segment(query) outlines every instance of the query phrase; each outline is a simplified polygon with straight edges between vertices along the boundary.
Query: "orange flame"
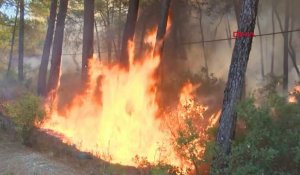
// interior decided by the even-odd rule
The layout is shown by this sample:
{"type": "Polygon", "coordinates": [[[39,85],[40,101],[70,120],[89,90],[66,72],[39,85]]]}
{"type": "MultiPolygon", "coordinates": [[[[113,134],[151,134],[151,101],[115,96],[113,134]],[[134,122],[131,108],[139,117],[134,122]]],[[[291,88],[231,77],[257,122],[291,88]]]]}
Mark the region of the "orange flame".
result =
{"type": "Polygon", "coordinates": [[[291,93],[290,91],[290,94],[288,98],[288,102],[291,103],[297,103],[298,102],[296,97],[295,94],[299,94],[300,92],[300,85],[296,86],[295,86],[292,91],[291,93]]]}
{"type": "MultiPolygon", "coordinates": [[[[134,43],[130,40],[128,49],[129,55],[129,70],[124,70],[119,65],[107,66],[95,59],[90,59],[89,66],[90,68],[88,73],[89,81],[84,93],[76,95],[68,106],[63,108],[64,114],[59,112],[57,97],[51,100],[46,103],[47,113],[47,120],[39,127],[46,130],[50,130],[63,135],[61,138],[65,143],[75,145],[79,150],[92,153],[94,155],[107,160],[113,163],[119,163],[125,165],[137,165],[133,158],[137,155],[141,157],[146,157],[148,161],[154,162],[163,161],[170,164],[180,166],[184,164],[174,150],[170,140],[172,134],[168,132],[162,117],[157,117],[159,108],[156,98],[157,79],[155,73],[160,63],[160,57],[153,54],[155,43],[156,31],[149,33],[144,42],[152,46],[150,50],[144,54],[142,58],[134,60],[134,43]]],[[[189,82],[182,90],[180,97],[181,104],[193,97],[192,94],[199,85],[194,86],[189,82]]],[[[214,118],[210,122],[209,127],[215,124],[214,118]]],[[[177,108],[174,112],[181,113],[177,108]]],[[[200,109],[203,110],[207,109],[207,106],[200,109]]]]}

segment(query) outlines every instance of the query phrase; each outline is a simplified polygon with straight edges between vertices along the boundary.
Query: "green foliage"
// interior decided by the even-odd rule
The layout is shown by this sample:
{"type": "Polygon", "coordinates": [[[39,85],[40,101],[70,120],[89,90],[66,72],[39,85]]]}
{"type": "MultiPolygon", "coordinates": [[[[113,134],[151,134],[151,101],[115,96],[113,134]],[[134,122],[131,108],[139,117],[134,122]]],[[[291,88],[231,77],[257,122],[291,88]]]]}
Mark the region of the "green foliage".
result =
{"type": "Polygon", "coordinates": [[[135,156],[133,159],[139,169],[144,173],[141,174],[149,174],[150,172],[150,175],[181,175],[182,170],[181,170],[177,167],[167,164],[163,162],[159,161],[155,163],[150,163],[147,159],[143,157],[135,156]]]}
{"type": "Polygon", "coordinates": [[[6,103],[4,106],[4,110],[7,115],[12,119],[16,126],[16,130],[17,132],[21,137],[24,144],[26,144],[33,128],[34,128],[35,124],[39,124],[43,119],[45,115],[44,109],[42,105],[41,100],[40,98],[32,94],[27,93],[15,101],[16,102],[6,103]]]}
{"type": "Polygon", "coordinates": [[[8,172],[4,172],[3,174],[0,175],[13,175],[15,174],[9,171],[8,172]]]}
{"type": "Polygon", "coordinates": [[[174,175],[178,174],[178,170],[177,168],[170,165],[164,164],[159,164],[151,168],[150,173],[152,175],[174,175]]]}
{"type": "Polygon", "coordinates": [[[240,175],[245,174],[296,174],[300,171],[300,127],[300,105],[288,103],[286,99],[274,94],[270,94],[264,103],[260,107],[255,106],[254,98],[248,99],[238,105],[237,109],[239,122],[244,126],[236,131],[238,139],[233,142],[231,155],[228,157],[229,161],[228,171],[232,174],[236,174],[240,175]]]}

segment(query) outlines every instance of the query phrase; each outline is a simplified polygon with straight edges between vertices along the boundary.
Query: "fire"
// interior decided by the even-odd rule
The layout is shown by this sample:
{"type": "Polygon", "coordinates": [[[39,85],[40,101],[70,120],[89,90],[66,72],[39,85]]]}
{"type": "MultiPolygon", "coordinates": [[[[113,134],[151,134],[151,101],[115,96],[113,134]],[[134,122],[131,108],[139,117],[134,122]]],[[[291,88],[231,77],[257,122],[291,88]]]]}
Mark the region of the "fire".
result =
{"type": "MultiPolygon", "coordinates": [[[[91,59],[89,73],[89,81],[84,93],[77,94],[69,105],[63,109],[59,109],[57,92],[54,92],[54,98],[51,98],[45,105],[47,110],[47,120],[39,128],[49,130],[64,136],[61,138],[65,143],[75,145],[79,150],[92,153],[94,155],[107,160],[113,163],[119,163],[125,165],[137,165],[133,158],[136,156],[144,157],[151,162],[155,162],[162,161],[174,165],[180,166],[184,164],[181,159],[175,151],[170,139],[173,135],[165,124],[164,117],[159,117],[159,106],[156,100],[156,92],[158,80],[155,74],[160,63],[160,56],[153,55],[156,32],[151,31],[145,41],[152,48],[141,57],[143,58],[134,59],[135,44],[130,40],[128,49],[129,55],[129,68],[127,71],[118,65],[107,65],[102,63],[96,59],[91,59]]],[[[189,82],[182,90],[179,98],[182,106],[184,102],[190,100],[193,96],[192,94],[199,85],[194,86],[189,82]]],[[[214,125],[215,119],[208,124],[210,126],[214,125]]],[[[181,113],[180,109],[175,109],[175,113],[181,113]]],[[[204,111],[208,107],[198,108],[204,111]]]]}
{"type": "Polygon", "coordinates": [[[297,103],[297,99],[295,95],[295,94],[299,94],[300,92],[300,85],[296,86],[295,86],[292,91],[291,93],[290,91],[290,94],[288,98],[288,102],[291,103],[297,103]]]}

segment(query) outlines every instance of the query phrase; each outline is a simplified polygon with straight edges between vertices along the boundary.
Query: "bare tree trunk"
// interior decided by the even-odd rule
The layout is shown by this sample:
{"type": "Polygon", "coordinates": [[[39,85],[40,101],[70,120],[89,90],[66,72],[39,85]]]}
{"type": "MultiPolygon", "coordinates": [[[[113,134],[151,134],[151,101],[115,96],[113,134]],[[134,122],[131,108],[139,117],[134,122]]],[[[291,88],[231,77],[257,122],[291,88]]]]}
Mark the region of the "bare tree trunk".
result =
{"type": "Polygon", "coordinates": [[[19,53],[18,70],[18,77],[21,82],[24,78],[23,68],[24,54],[24,13],[25,9],[24,4],[24,0],[20,0],[20,15],[19,32],[19,53]]]}
{"type": "Polygon", "coordinates": [[[139,3],[139,0],[130,0],[129,3],[129,7],[127,16],[127,20],[125,26],[125,28],[123,34],[122,46],[121,51],[120,58],[120,62],[124,67],[128,67],[129,63],[128,46],[128,42],[129,40],[133,41],[135,30],[136,23],[137,19],[139,3]]]}
{"type": "MultiPolygon", "coordinates": [[[[234,9],[235,13],[236,21],[238,29],[239,29],[239,24],[241,9],[241,4],[242,4],[244,0],[233,0],[234,9]]],[[[246,87],[247,87],[246,83],[247,75],[245,75],[245,77],[243,81],[244,81],[242,87],[242,92],[241,99],[244,99],[246,96],[246,87]]]]}
{"type": "Polygon", "coordinates": [[[233,2],[235,14],[237,23],[237,25],[239,25],[238,21],[239,22],[241,7],[241,4],[243,0],[232,0],[233,2]]]}
{"type": "MultiPolygon", "coordinates": [[[[287,47],[290,49],[288,49],[288,53],[290,56],[292,60],[292,62],[296,71],[298,72],[296,73],[300,75],[300,72],[298,67],[296,63],[296,60],[294,59],[295,57],[295,53],[293,51],[293,47],[289,47],[291,48],[287,47]]],[[[281,31],[284,31],[282,23],[278,13],[276,9],[274,10],[274,14],[275,14],[278,21],[279,25],[281,31]]],[[[283,33],[283,38],[287,37],[289,37],[284,34],[286,33],[283,33]]],[[[288,34],[287,32],[286,34],[288,34]]]]}
{"type": "Polygon", "coordinates": [[[100,38],[99,34],[96,19],[94,22],[95,26],[97,41],[97,45],[98,57],[100,61],[101,59],[101,53],[100,42],[100,38]]]}
{"type": "MultiPolygon", "coordinates": [[[[231,146],[231,141],[234,137],[235,128],[236,124],[236,114],[235,107],[241,97],[245,78],[246,71],[253,38],[251,37],[244,37],[240,38],[237,38],[235,44],[232,56],[226,88],[224,94],[223,106],[216,141],[219,147],[218,151],[213,162],[213,169],[218,168],[219,171],[224,171],[224,169],[227,165],[227,163],[224,156],[229,154],[231,146]]],[[[241,7],[239,26],[238,32],[254,32],[256,18],[257,14],[258,2],[260,0],[244,0],[241,7]]],[[[225,171],[220,174],[227,174],[225,171]]]]}
{"type": "MultiPolygon", "coordinates": [[[[283,66],[283,90],[286,91],[287,91],[288,85],[288,55],[289,57],[288,48],[288,33],[285,33],[283,34],[284,38],[284,45],[283,66]]],[[[287,31],[288,31],[289,27],[289,17],[290,19],[289,11],[290,7],[290,2],[291,1],[287,0],[286,6],[285,23],[284,30],[287,31]]]]}
{"type": "MultiPolygon", "coordinates": [[[[264,80],[265,73],[264,72],[264,67],[263,52],[263,44],[262,37],[260,37],[260,50],[261,58],[260,56],[261,60],[261,75],[264,80]]],[[[263,34],[261,32],[261,31],[259,19],[259,15],[257,18],[257,28],[258,26],[259,35],[263,34]]]]}
{"type": "Polygon", "coordinates": [[[42,57],[41,60],[41,64],[40,64],[38,80],[37,89],[38,94],[44,96],[46,95],[47,77],[48,62],[49,62],[50,51],[53,39],[53,35],[55,26],[55,23],[57,11],[57,0],[51,0],[50,13],[48,21],[48,27],[45,40],[42,57]]]}
{"type": "Polygon", "coordinates": [[[275,2],[273,0],[272,3],[272,29],[273,33],[272,38],[272,49],[271,64],[271,74],[273,77],[274,73],[274,55],[275,39],[275,33],[274,35],[275,30],[274,15],[275,2]]]}
{"type": "Polygon", "coordinates": [[[19,10],[19,1],[15,2],[17,3],[16,6],[16,13],[15,18],[14,25],[12,33],[11,44],[10,50],[9,59],[7,70],[7,76],[8,76],[10,71],[12,59],[14,47],[15,39],[16,28],[18,16],[19,10]]]}
{"type": "Polygon", "coordinates": [[[109,0],[106,0],[106,25],[107,23],[106,28],[107,41],[106,39],[107,45],[108,60],[109,64],[111,62],[112,48],[112,41],[111,32],[111,28],[110,24],[111,24],[109,4],[109,0]]]}
{"type": "MultiPolygon", "coordinates": [[[[292,31],[289,35],[289,51],[291,59],[296,71],[298,76],[298,81],[300,77],[300,72],[297,64],[296,57],[296,53],[293,47],[292,42],[293,37],[293,33],[292,31]]],[[[293,29],[294,28],[295,20],[293,16],[291,14],[291,29],[293,29]]],[[[292,13],[291,11],[290,13],[292,13]]]]}
{"type": "Polygon", "coordinates": [[[89,64],[89,59],[90,61],[93,57],[93,52],[94,32],[94,26],[95,22],[94,17],[94,0],[84,0],[84,18],[83,37],[82,56],[82,74],[81,72],[82,83],[85,84],[88,80],[88,73],[90,65],[89,64]]]}
{"type": "Polygon", "coordinates": [[[68,4],[68,0],[60,0],[59,7],[59,9],[57,17],[56,27],[54,37],[52,52],[51,64],[49,80],[48,81],[48,93],[58,88],[59,78],[60,77],[61,61],[62,50],[64,34],[65,22],[65,20],[67,12],[68,4]]]}
{"type": "Polygon", "coordinates": [[[202,51],[204,59],[205,69],[205,71],[206,75],[204,75],[208,78],[209,73],[208,66],[208,62],[205,52],[205,48],[204,39],[205,41],[203,27],[202,22],[202,18],[203,16],[201,6],[202,5],[198,4],[199,14],[200,16],[199,21],[201,33],[201,37],[203,42],[201,42],[202,46],[202,51]]]}
{"type": "MultiPolygon", "coordinates": [[[[229,20],[228,18],[228,14],[227,17],[227,23],[226,28],[227,38],[231,38],[232,33],[229,20]]],[[[232,42],[233,41],[229,40],[228,41],[229,48],[232,48],[232,42]]]]}
{"type": "Polygon", "coordinates": [[[118,24],[119,22],[118,27],[118,57],[120,57],[121,47],[121,41],[122,43],[121,38],[122,33],[121,22],[121,14],[122,6],[122,2],[123,1],[119,0],[118,13],[118,24]]]}

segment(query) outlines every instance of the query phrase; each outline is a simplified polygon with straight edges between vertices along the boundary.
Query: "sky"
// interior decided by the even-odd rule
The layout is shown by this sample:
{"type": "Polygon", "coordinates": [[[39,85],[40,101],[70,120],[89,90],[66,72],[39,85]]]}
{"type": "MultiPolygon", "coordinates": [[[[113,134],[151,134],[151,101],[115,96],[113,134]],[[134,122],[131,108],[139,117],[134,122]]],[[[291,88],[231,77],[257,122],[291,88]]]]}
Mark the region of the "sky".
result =
{"type": "MultiPolygon", "coordinates": [[[[0,12],[1,12],[5,14],[10,17],[15,17],[16,9],[16,7],[14,6],[2,5],[0,8],[0,12]]],[[[25,0],[25,5],[29,3],[31,1],[29,0],[25,0]]],[[[27,15],[26,14],[26,8],[25,11],[25,19],[27,15]]]]}

